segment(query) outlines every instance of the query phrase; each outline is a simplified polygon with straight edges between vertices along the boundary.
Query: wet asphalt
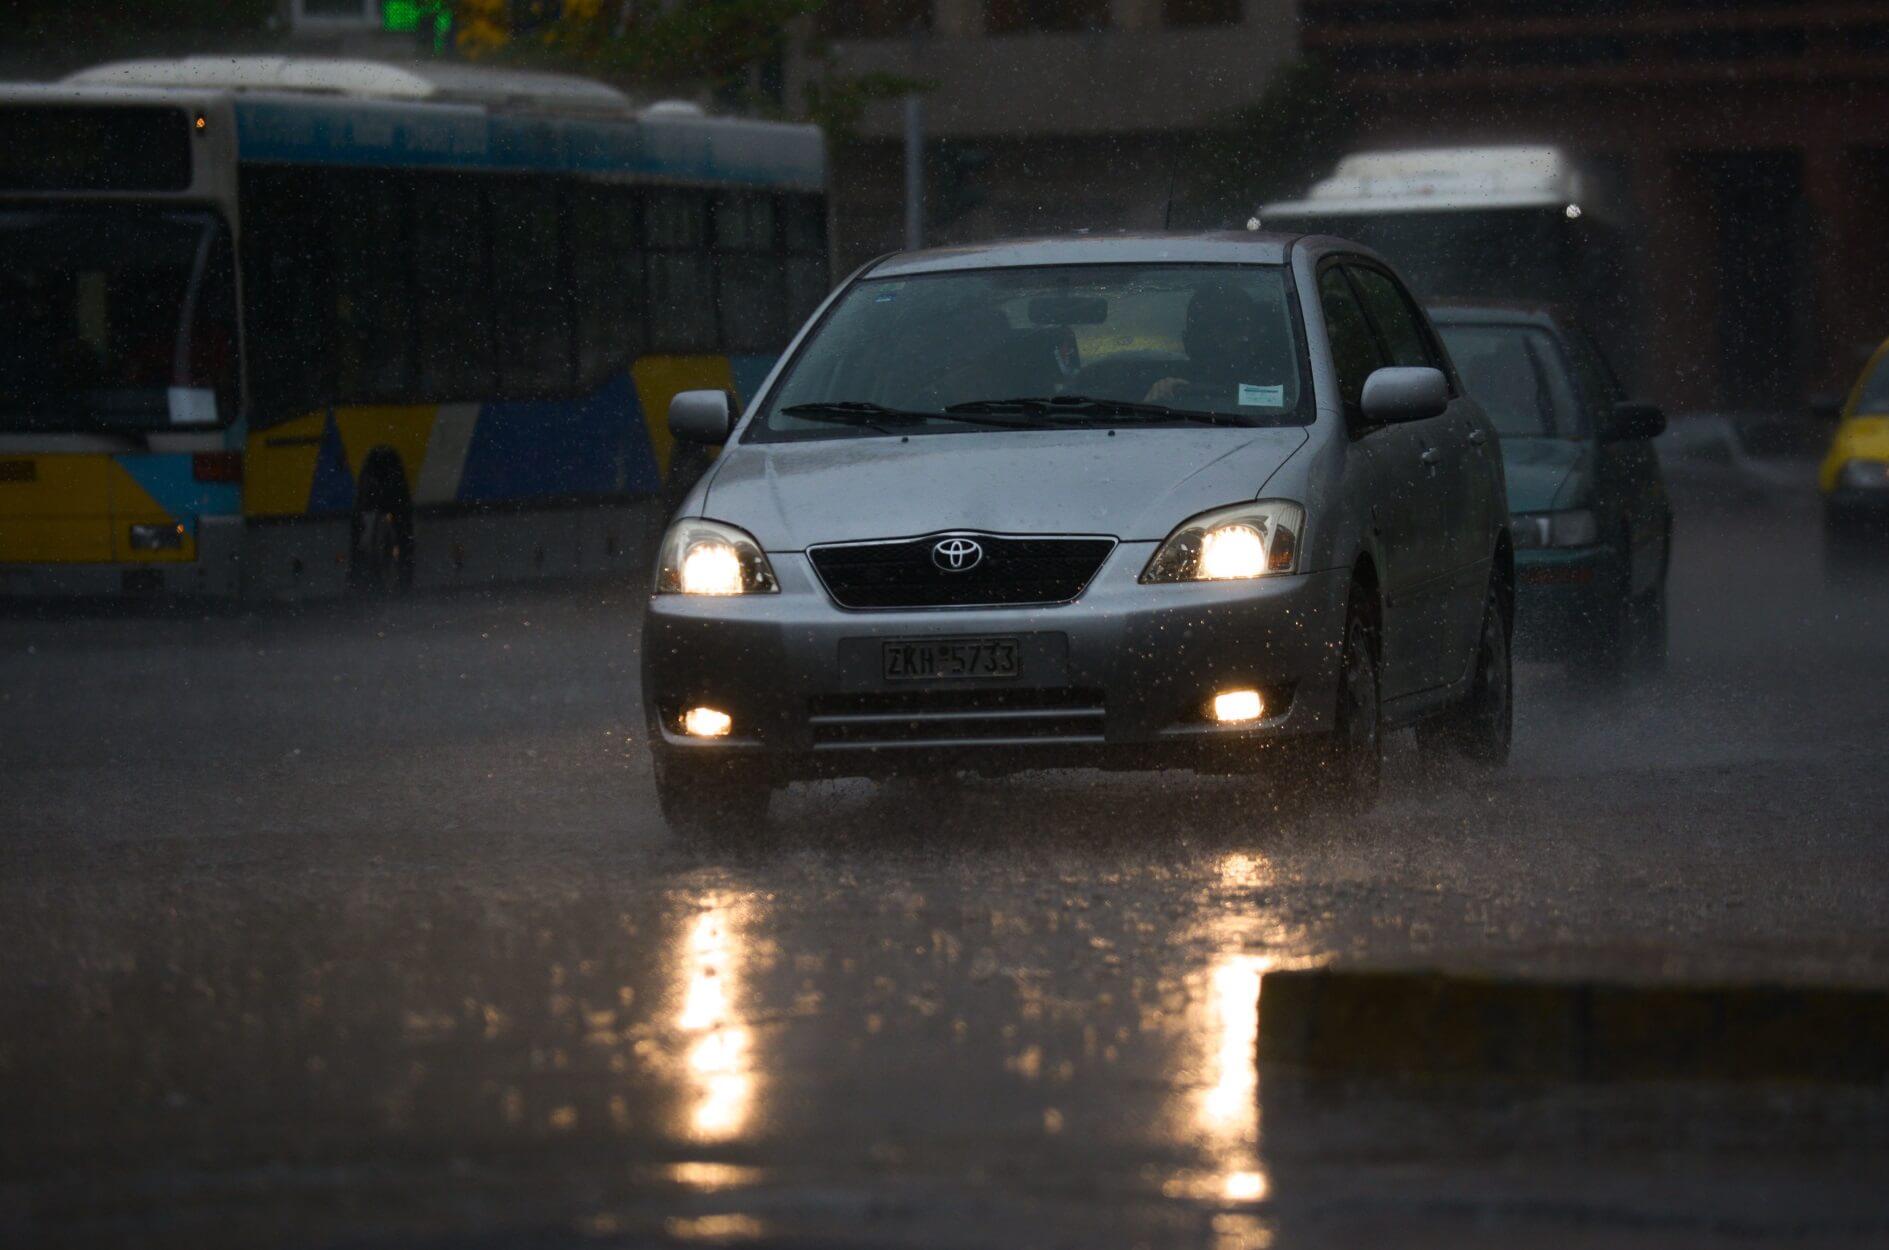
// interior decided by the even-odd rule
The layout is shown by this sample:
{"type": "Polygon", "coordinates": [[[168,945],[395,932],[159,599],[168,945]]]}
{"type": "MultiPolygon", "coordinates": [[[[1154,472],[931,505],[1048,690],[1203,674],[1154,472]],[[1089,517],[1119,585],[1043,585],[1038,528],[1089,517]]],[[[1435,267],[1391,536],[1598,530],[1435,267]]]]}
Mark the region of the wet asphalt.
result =
{"type": "Polygon", "coordinates": [[[829,783],[777,795],[767,838],[693,847],[671,838],[656,813],[636,699],[638,587],[596,585],[415,598],[385,606],[0,616],[0,1240],[10,1245],[544,1246],[673,1244],[1051,1246],[1879,1244],[1889,1238],[1889,1090],[1336,1084],[1253,1063],[1259,979],[1266,968],[1336,960],[1638,977],[1889,982],[1889,568],[1826,572],[1810,487],[1677,472],[1672,661],[1663,675],[1611,690],[1547,665],[1520,668],[1515,757],[1507,771],[1427,770],[1408,741],[1393,740],[1384,801],[1363,818],[1320,809],[1260,780],[1067,772],[936,783],[829,783]]]}

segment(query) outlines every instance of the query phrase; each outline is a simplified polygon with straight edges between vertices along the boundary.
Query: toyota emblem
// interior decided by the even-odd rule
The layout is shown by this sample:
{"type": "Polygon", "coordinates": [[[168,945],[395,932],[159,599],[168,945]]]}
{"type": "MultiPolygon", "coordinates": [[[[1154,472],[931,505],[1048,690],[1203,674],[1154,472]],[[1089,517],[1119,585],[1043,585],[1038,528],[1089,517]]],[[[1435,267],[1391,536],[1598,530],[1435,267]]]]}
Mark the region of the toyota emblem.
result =
{"type": "Polygon", "coordinates": [[[935,543],[932,549],[932,560],[939,569],[948,572],[962,572],[970,570],[980,563],[984,554],[981,545],[973,540],[962,538],[948,538],[935,543]]]}

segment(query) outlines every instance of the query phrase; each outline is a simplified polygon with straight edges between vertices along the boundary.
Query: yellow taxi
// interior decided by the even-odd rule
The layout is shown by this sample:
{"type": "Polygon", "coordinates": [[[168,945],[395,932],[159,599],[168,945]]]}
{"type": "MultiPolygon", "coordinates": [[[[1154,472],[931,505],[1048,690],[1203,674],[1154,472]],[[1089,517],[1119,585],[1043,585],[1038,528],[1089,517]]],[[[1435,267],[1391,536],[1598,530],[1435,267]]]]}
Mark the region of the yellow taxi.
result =
{"type": "Polygon", "coordinates": [[[1819,474],[1824,505],[1826,542],[1831,552],[1842,552],[1861,545],[1868,537],[1889,534],[1889,340],[1884,341],[1872,355],[1839,411],[1839,422],[1819,474]]]}

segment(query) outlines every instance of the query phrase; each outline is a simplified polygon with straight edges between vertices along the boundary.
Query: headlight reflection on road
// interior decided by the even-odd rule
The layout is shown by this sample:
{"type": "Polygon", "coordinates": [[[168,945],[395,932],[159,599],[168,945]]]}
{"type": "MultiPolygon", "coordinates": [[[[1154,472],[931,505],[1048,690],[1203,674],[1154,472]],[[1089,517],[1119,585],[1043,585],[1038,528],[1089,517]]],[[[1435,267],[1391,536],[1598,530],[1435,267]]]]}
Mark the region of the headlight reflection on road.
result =
{"type": "Polygon", "coordinates": [[[752,1032],[741,1016],[742,974],[747,952],[742,931],[743,907],[724,898],[712,896],[689,924],[679,946],[681,969],[681,1005],[674,1026],[686,1036],[683,1074],[689,1106],[686,1133],[693,1140],[712,1144],[738,1137],[750,1120],[756,1082],[752,1058],[752,1032]]]}
{"type": "Polygon", "coordinates": [[[1183,1187],[1197,1198],[1244,1204],[1264,1201],[1270,1186],[1258,1159],[1260,1134],[1256,1048],[1261,976],[1274,960],[1268,955],[1247,953],[1246,946],[1263,933],[1266,919],[1249,910],[1245,900],[1271,875],[1264,859],[1233,853],[1220,863],[1221,896],[1204,934],[1218,952],[1205,970],[1204,1000],[1196,1006],[1201,1022],[1197,1097],[1191,1118],[1213,1170],[1183,1187]]]}

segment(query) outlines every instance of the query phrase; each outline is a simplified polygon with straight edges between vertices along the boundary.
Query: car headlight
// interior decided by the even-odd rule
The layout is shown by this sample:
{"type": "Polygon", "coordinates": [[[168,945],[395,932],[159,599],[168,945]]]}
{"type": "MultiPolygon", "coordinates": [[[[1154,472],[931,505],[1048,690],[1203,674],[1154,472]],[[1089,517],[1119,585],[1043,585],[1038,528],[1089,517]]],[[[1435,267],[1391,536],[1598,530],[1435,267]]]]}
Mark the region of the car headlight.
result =
{"type": "Polygon", "coordinates": [[[1597,518],[1592,511],[1581,509],[1552,512],[1512,515],[1510,524],[1512,541],[1517,549],[1566,548],[1590,546],[1598,541],[1599,531],[1597,518]]]}
{"type": "Polygon", "coordinates": [[[778,593],[779,585],[761,547],[751,535],[735,527],[714,521],[686,518],[671,525],[664,538],[661,549],[656,593],[698,595],[730,595],[778,593]]]}
{"type": "Polygon", "coordinates": [[[1160,583],[1251,579],[1271,573],[1288,573],[1294,570],[1305,510],[1296,503],[1274,500],[1235,505],[1200,514],[1181,524],[1161,545],[1141,576],[1142,583],[1160,583]]]}
{"type": "Polygon", "coordinates": [[[1853,489],[1880,489],[1889,488],[1889,463],[1877,460],[1858,460],[1847,461],[1840,470],[1838,484],[1840,488],[1853,489]]]}

